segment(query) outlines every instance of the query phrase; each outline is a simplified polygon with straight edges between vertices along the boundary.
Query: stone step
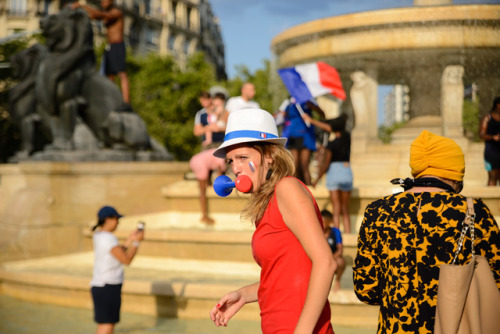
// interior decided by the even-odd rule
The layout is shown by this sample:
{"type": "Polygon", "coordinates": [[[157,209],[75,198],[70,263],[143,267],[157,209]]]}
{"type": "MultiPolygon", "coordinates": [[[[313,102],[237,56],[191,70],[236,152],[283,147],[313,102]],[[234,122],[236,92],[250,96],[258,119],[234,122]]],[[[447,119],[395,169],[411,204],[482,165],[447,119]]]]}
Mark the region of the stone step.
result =
{"type": "MultiPolygon", "coordinates": [[[[173,258],[144,256],[141,250],[131,265],[125,269],[125,281],[123,287],[122,311],[127,312],[172,317],[198,319],[206,319],[209,311],[224,294],[239,287],[256,282],[259,278],[259,267],[254,263],[242,262],[178,259],[173,258]]],[[[0,267],[0,292],[5,295],[32,302],[44,303],[74,307],[92,308],[89,286],[92,270],[93,252],[83,252],[67,255],[3,263],[0,267]]],[[[356,299],[352,287],[352,267],[347,267],[342,279],[342,290],[335,292],[331,291],[329,297],[332,309],[332,321],[339,325],[371,327],[376,328],[378,308],[363,304],[356,299]]],[[[243,320],[259,320],[258,305],[254,303],[246,306],[237,313],[237,318],[243,320]]]]}
{"type": "MultiPolygon", "coordinates": [[[[398,171],[395,165],[389,164],[381,166],[367,164],[361,171],[353,164],[354,184],[349,207],[351,219],[351,231],[357,231],[360,226],[366,206],[373,201],[396,192],[401,192],[403,188],[391,184],[389,180],[399,177],[410,177],[410,169],[398,171]],[[363,175],[363,185],[359,184],[356,175],[363,175]],[[380,184],[384,178],[384,185],[380,184]]],[[[182,180],[162,188],[162,195],[167,199],[166,209],[177,214],[189,213],[192,220],[198,220],[200,216],[199,191],[196,180],[182,180]]],[[[220,224],[226,226],[241,226],[239,216],[248,196],[234,190],[229,196],[222,198],[216,195],[212,188],[208,188],[207,193],[209,210],[217,221],[215,228],[220,224]],[[225,214],[233,214],[232,218],[228,220],[225,214]]],[[[486,187],[486,172],[483,166],[473,168],[467,164],[462,195],[482,198],[498,221],[500,217],[500,190],[496,187],[486,187]],[[476,176],[484,174],[484,178],[476,176]]],[[[328,191],[325,186],[325,181],[323,177],[316,188],[309,187],[317,202],[320,209],[326,209],[333,210],[328,191]]],[[[178,226],[183,223],[179,221],[178,226]]]]}
{"type": "MultiPolygon", "coordinates": [[[[175,212],[166,212],[144,215],[132,215],[121,218],[120,223],[114,234],[121,240],[125,240],[131,231],[135,229],[138,221],[146,222],[145,239],[141,244],[141,255],[156,257],[166,257],[178,259],[254,262],[251,250],[251,240],[254,228],[250,222],[241,222],[239,214],[233,213],[214,213],[216,224],[208,226],[199,221],[199,215],[195,213],[175,212]]],[[[356,252],[356,235],[343,233],[344,254],[348,263],[352,263],[356,252]]],[[[92,244],[90,228],[85,228],[82,232],[84,236],[83,250],[92,251],[92,244]]]]}

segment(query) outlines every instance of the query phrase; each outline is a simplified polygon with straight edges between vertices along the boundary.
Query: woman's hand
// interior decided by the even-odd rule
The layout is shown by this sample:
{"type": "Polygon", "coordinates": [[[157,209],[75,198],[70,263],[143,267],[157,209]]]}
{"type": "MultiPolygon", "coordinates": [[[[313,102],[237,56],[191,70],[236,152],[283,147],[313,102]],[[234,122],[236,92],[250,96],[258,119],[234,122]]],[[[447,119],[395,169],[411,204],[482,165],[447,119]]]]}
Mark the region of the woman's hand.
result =
{"type": "Polygon", "coordinates": [[[228,321],[243,307],[246,303],[240,291],[234,291],[227,294],[219,300],[218,304],[210,311],[210,317],[211,319],[217,327],[222,326],[227,326],[228,321]]]}
{"type": "Polygon", "coordinates": [[[312,118],[309,115],[305,113],[301,113],[302,119],[307,123],[313,123],[311,122],[312,118]]]}
{"type": "Polygon", "coordinates": [[[133,240],[138,241],[142,241],[144,238],[144,230],[135,230],[132,232],[133,236],[133,240]]]}
{"type": "Polygon", "coordinates": [[[252,284],[241,288],[236,291],[231,292],[227,294],[219,300],[218,304],[210,311],[210,317],[211,319],[217,327],[221,326],[227,326],[228,321],[247,303],[256,302],[258,297],[257,296],[260,282],[256,283],[252,284]]]}

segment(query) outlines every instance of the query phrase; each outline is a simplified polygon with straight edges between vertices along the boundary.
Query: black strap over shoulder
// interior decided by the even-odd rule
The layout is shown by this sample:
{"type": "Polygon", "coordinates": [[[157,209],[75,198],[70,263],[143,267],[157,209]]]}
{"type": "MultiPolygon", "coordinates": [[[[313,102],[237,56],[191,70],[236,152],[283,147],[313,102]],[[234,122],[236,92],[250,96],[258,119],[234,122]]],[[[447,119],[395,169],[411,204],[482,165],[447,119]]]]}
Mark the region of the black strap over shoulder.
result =
{"type": "Polygon", "coordinates": [[[414,179],[408,178],[404,179],[400,178],[391,179],[391,183],[396,185],[400,185],[405,191],[410,189],[414,187],[434,187],[443,189],[446,191],[454,193],[458,193],[452,186],[438,179],[434,178],[420,178],[414,179]]]}

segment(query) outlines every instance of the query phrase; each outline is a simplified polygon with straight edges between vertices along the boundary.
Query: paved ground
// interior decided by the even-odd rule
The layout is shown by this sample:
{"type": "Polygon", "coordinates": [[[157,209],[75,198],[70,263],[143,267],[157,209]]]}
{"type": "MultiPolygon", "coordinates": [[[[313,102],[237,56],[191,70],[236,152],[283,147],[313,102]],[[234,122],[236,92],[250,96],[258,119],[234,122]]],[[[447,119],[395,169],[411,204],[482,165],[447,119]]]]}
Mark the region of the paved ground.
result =
{"type": "MultiPolygon", "coordinates": [[[[7,296],[0,295],[0,334],[87,334],[95,332],[95,325],[92,321],[92,311],[90,310],[24,302],[7,296]]],[[[260,333],[260,326],[258,322],[233,320],[227,328],[218,328],[213,325],[210,320],[185,320],[162,318],[126,313],[121,314],[122,321],[117,325],[115,333],[141,334],[158,333],[187,334],[222,334],[226,333],[251,334],[260,333]]],[[[374,333],[373,329],[354,328],[333,326],[337,334],[355,334],[374,333]]]]}

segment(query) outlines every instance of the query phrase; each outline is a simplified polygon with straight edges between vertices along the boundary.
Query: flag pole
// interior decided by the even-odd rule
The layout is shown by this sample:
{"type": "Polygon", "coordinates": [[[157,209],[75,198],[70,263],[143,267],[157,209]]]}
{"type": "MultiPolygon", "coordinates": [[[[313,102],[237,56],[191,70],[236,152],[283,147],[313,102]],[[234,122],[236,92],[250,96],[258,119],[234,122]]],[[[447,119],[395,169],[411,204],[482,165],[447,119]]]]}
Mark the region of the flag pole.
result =
{"type": "Polygon", "coordinates": [[[295,104],[303,120],[309,129],[310,125],[311,126],[310,122],[304,120],[303,117],[305,113],[302,108],[300,104],[298,103],[295,104]]]}

